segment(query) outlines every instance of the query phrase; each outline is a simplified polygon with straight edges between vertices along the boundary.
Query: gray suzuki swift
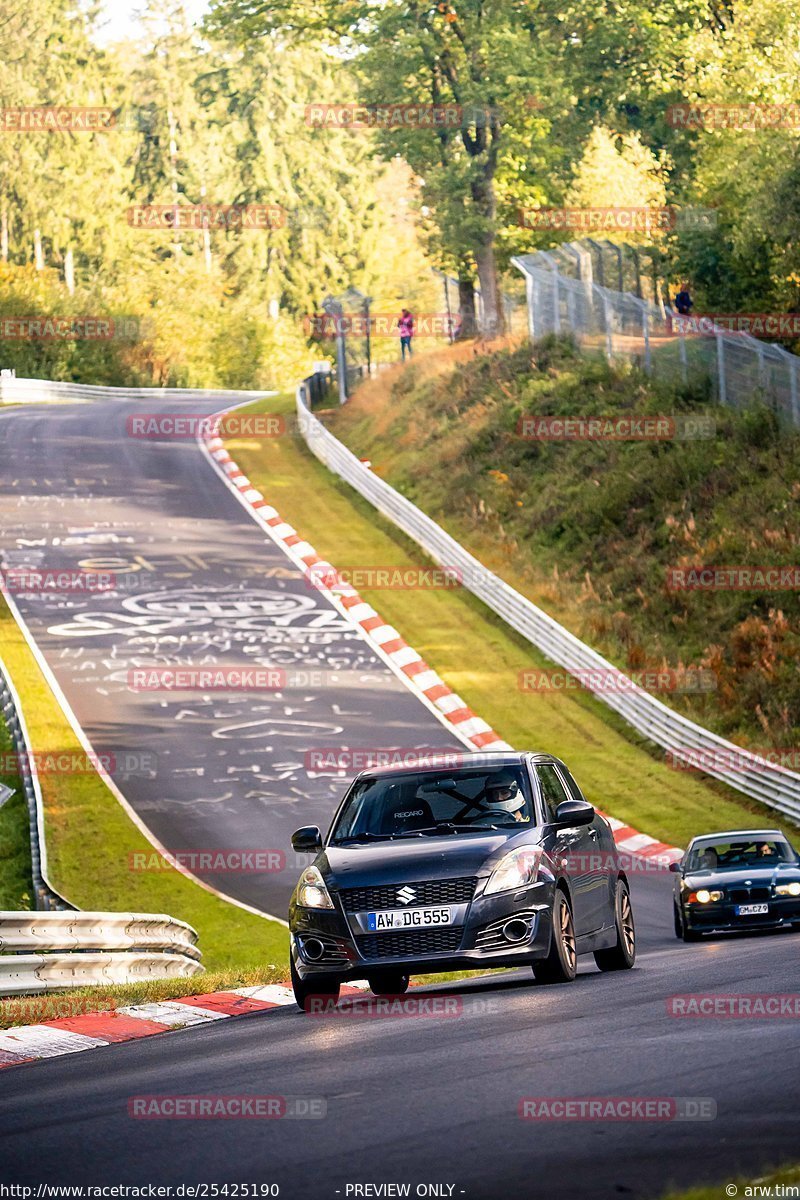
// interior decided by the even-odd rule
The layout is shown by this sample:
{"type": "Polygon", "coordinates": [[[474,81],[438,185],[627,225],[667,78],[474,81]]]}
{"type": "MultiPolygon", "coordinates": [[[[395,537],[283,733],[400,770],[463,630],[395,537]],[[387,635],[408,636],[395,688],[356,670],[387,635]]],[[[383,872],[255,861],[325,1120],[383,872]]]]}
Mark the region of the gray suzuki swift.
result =
{"type": "Polygon", "coordinates": [[[365,978],[376,995],[396,995],[405,992],[412,974],[530,965],[538,983],[568,983],[575,978],[578,955],[592,953],[600,971],[631,969],[635,959],[635,931],[628,881],[619,861],[610,825],[585,799],[567,767],[552,755],[524,752],[444,756],[421,765],[363,771],[350,785],[324,841],[318,827],[301,828],[291,838],[295,851],[316,854],[313,863],[303,872],[290,902],[291,972],[295,998],[304,1009],[312,996],[335,1000],[344,981],[365,978]]]}

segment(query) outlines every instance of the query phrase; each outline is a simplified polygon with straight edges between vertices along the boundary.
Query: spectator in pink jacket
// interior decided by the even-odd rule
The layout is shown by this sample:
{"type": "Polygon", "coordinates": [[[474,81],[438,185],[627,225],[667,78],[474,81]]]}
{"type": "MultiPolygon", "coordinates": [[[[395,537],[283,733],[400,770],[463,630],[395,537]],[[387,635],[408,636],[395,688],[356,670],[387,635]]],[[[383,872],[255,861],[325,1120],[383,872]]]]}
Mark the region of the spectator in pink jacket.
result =
{"type": "Polygon", "coordinates": [[[398,323],[399,327],[402,359],[405,361],[407,352],[410,358],[412,355],[412,341],[414,334],[414,320],[412,315],[407,308],[403,308],[398,323]]]}

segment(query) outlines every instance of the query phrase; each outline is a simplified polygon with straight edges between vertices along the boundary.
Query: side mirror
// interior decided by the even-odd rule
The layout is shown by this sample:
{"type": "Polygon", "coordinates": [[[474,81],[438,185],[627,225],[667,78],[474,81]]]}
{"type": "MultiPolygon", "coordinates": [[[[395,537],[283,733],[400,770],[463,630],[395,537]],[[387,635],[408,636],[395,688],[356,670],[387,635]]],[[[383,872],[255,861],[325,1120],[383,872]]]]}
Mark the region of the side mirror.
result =
{"type": "Polygon", "coordinates": [[[595,810],[593,806],[584,800],[570,799],[559,803],[553,824],[558,828],[587,825],[591,823],[595,815],[595,810]]]}
{"type": "Polygon", "coordinates": [[[291,841],[292,847],[296,852],[307,853],[315,853],[322,849],[323,845],[322,840],[322,836],[319,828],[315,826],[308,826],[299,829],[292,834],[291,841]]]}
{"type": "Polygon", "coordinates": [[[682,869],[682,861],[678,860],[670,863],[668,868],[670,872],[675,873],[681,873],[682,869]]]}

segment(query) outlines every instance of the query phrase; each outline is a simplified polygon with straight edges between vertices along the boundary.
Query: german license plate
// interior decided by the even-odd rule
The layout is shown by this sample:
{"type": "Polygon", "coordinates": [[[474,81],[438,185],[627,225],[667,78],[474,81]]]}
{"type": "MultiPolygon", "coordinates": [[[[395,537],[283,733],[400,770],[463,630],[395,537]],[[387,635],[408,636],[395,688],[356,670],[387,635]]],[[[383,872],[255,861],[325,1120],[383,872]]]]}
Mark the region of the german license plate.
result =
{"type": "Polygon", "coordinates": [[[428,907],[410,909],[373,912],[367,914],[369,931],[373,932],[450,925],[452,920],[450,907],[428,907]]]}
{"type": "Polygon", "coordinates": [[[768,903],[756,903],[737,906],[737,915],[741,916],[760,915],[768,914],[769,908],[768,903]]]}

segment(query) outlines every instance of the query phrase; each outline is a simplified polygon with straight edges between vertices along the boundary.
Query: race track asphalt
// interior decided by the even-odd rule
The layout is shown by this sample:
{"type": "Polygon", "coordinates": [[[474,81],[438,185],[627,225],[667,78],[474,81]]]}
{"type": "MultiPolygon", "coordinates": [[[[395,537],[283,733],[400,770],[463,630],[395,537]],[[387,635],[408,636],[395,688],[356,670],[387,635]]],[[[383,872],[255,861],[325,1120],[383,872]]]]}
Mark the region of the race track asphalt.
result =
{"type": "MultiPolygon", "coordinates": [[[[0,569],[73,572],[79,589],[89,571],[107,571],[118,588],[107,593],[16,594],[16,603],[96,752],[135,811],[169,852],[187,854],[245,850],[271,853],[278,870],[216,873],[198,868],[203,878],[230,896],[282,918],[298,875],[309,859],[287,851],[292,830],[307,823],[326,827],[354,769],[319,769],[319,750],[463,749],[462,743],[409,691],[358,632],[299,571],[251,517],[213,469],[194,441],[130,437],[129,417],[144,413],[208,414],[222,409],[220,399],[117,401],[10,409],[0,416],[0,569]],[[146,668],[265,668],[287,672],[280,691],[137,691],[130,672],[146,668]]],[[[280,507],[280,479],[267,499],[280,507]]]]}
{"type": "MultiPolygon", "coordinates": [[[[672,935],[668,876],[635,875],[632,882],[641,953],[634,972],[600,975],[589,958],[573,986],[537,987],[524,972],[467,982],[458,987],[462,1013],[445,1017],[309,1017],[294,1009],[228,1020],[142,1041],[8,1069],[0,1074],[0,1177],[6,1182],[89,1184],[278,1184],[283,1200],[344,1200],[358,1184],[420,1185],[453,1185],[452,1197],[582,1200],[657,1197],[670,1186],[721,1181],[740,1173],[755,1178],[767,1166],[798,1158],[798,1044],[796,1019],[677,1018],[668,1013],[668,997],[678,994],[798,993],[800,934],[750,935],[683,946],[672,935]],[[328,1114],[316,1120],[139,1120],[127,1115],[131,1097],[242,1094],[323,1100],[328,1114]],[[522,1121],[517,1114],[522,1098],[653,1097],[702,1101],[714,1119],[675,1121],[522,1121]]],[[[425,988],[425,993],[454,993],[452,984],[425,988]]]]}

